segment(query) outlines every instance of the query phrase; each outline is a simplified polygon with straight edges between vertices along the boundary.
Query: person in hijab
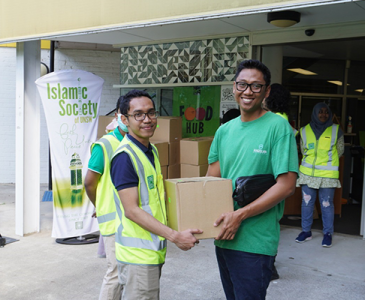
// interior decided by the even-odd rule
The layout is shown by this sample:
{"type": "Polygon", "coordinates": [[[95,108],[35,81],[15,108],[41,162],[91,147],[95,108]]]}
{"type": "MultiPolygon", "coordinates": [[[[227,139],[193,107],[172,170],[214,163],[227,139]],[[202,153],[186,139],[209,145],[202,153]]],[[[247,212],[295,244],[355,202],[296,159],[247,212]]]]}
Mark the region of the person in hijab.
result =
{"type": "Polygon", "coordinates": [[[301,243],[312,239],[311,227],[313,222],[313,213],[318,191],[322,213],[323,233],[322,247],[332,247],[332,236],[334,229],[334,206],[333,201],[335,189],[342,187],[339,180],[339,158],[344,152],[344,140],[343,133],[338,124],[333,124],[332,119],[332,113],[330,109],[324,102],[314,105],[310,123],[299,130],[300,134],[300,147],[303,156],[299,170],[299,177],[297,181],[297,186],[301,186],[302,190],[302,197],[301,218],[302,231],[296,239],[296,242],[301,243]]]}

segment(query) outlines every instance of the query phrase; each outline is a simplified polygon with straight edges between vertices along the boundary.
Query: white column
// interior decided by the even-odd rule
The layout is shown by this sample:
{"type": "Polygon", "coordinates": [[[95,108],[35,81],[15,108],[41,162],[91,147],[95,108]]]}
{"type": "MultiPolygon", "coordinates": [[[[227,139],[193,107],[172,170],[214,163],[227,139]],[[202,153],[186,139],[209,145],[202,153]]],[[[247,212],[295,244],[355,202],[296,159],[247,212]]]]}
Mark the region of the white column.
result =
{"type": "Polygon", "coordinates": [[[15,221],[15,234],[22,236],[26,234],[40,231],[40,98],[34,81],[40,77],[40,40],[28,42],[17,43],[16,64],[16,148],[15,158],[16,157],[15,221]]]}
{"type": "Polygon", "coordinates": [[[262,48],[262,61],[269,69],[271,73],[271,83],[282,83],[282,79],[283,57],[283,53],[282,46],[265,46],[263,47],[262,48]]]}

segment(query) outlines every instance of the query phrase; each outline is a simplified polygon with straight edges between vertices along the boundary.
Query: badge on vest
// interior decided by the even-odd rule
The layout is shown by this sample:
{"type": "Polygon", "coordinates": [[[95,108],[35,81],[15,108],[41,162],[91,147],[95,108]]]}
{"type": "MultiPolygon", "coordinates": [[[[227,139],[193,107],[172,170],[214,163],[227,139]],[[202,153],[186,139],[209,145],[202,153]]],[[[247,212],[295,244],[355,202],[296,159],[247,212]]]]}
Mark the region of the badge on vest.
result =
{"type": "Polygon", "coordinates": [[[153,175],[151,175],[147,177],[147,180],[149,189],[154,189],[154,180],[153,175]]]}
{"type": "Polygon", "coordinates": [[[310,143],[309,145],[308,143],[308,149],[311,149],[309,150],[314,149],[314,143],[310,143]]]}

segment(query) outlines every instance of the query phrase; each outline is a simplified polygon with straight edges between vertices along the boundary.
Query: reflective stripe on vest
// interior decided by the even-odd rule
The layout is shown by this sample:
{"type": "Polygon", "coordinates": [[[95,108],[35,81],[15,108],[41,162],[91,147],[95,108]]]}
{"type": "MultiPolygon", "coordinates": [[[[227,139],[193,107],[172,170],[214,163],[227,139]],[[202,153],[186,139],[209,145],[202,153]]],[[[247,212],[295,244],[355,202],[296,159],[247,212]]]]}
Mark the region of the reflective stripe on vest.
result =
{"type": "MultiPolygon", "coordinates": [[[[115,238],[116,242],[116,254],[117,260],[125,263],[151,265],[155,265],[163,263],[165,257],[167,242],[165,239],[144,229],[137,224],[125,217],[119,197],[118,193],[114,188],[114,198],[116,206],[118,225],[115,238]],[[145,237],[137,236],[130,236],[137,233],[138,230],[142,230],[145,237]],[[128,229],[123,226],[128,225],[128,229]],[[147,236],[151,239],[146,239],[147,236]]],[[[142,209],[153,217],[155,217],[150,206],[150,194],[148,188],[148,184],[146,181],[146,176],[145,169],[141,160],[136,152],[128,142],[128,137],[126,143],[117,148],[116,155],[123,151],[129,155],[136,172],[139,178],[139,185],[138,187],[140,204],[142,209]]],[[[156,169],[160,169],[157,152],[153,145],[152,147],[155,156],[156,174],[158,174],[156,169]]],[[[163,199],[160,198],[160,192],[158,186],[160,178],[156,177],[156,193],[158,194],[160,206],[163,199]]],[[[166,225],[166,218],[165,211],[161,206],[160,208],[162,212],[162,219],[158,220],[162,223],[166,225]]],[[[163,189],[163,185],[159,187],[163,189]]]]}
{"type": "Polygon", "coordinates": [[[110,174],[110,161],[113,156],[114,152],[117,148],[120,142],[115,136],[111,135],[105,135],[95,143],[92,146],[92,148],[97,144],[101,146],[103,150],[104,160],[104,171],[102,175],[99,180],[98,185],[96,197],[96,213],[100,232],[102,236],[107,236],[115,234],[115,222],[116,212],[113,194],[113,185],[111,181],[110,174]]]}
{"type": "MultiPolygon", "coordinates": [[[[159,251],[166,247],[167,243],[166,240],[160,240],[158,236],[152,233],[150,233],[150,234],[152,241],[138,238],[134,237],[128,237],[122,236],[122,232],[124,229],[122,222],[120,222],[119,226],[118,226],[115,239],[117,244],[118,243],[127,247],[131,247],[156,251],[159,251]]],[[[122,220],[123,214],[121,209],[119,205],[117,205],[116,208],[119,219],[122,220]]],[[[114,191],[114,199],[116,203],[120,201],[116,191],[114,191]]]]}
{"type": "Polygon", "coordinates": [[[303,158],[301,163],[300,170],[302,173],[310,176],[319,177],[338,178],[339,162],[336,145],[337,139],[338,129],[338,125],[333,124],[332,126],[327,128],[318,140],[316,140],[315,136],[309,124],[300,130],[301,137],[303,141],[304,149],[303,158]],[[329,147],[323,147],[323,139],[321,139],[323,135],[329,135],[330,133],[331,137],[329,147]],[[323,152],[318,154],[319,145],[322,145],[321,149],[326,151],[325,155],[323,152]],[[321,165],[317,163],[318,158],[321,159],[322,164],[321,165]],[[311,137],[307,137],[307,130],[311,137]],[[313,145],[312,148],[308,145],[310,144],[313,145]]]}
{"type": "Polygon", "coordinates": [[[98,216],[97,219],[99,224],[107,222],[113,220],[115,220],[115,217],[116,213],[115,212],[111,212],[113,213],[106,214],[102,216],[98,216]]]}

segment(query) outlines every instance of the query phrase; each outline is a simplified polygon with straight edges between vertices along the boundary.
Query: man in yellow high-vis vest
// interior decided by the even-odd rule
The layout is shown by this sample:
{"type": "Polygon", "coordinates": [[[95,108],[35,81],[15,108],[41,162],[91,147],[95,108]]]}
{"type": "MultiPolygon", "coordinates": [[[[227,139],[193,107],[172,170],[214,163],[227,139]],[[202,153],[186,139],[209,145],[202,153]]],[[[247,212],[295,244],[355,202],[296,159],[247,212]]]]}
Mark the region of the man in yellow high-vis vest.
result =
{"type": "Polygon", "coordinates": [[[190,229],[180,232],[174,231],[166,225],[166,213],[163,180],[157,149],[149,141],[156,129],[158,113],[155,108],[155,104],[149,94],[143,91],[133,90],[125,95],[120,103],[120,110],[123,122],[128,128],[128,133],[119,146],[111,162],[111,176],[115,189],[114,193],[117,212],[116,247],[119,281],[124,286],[122,299],[159,299],[161,269],[165,260],[166,248],[166,240],[173,242],[182,250],[190,250],[198,241],[193,234],[198,234],[203,232],[197,229],[190,229]]]}
{"type": "Polygon", "coordinates": [[[118,280],[118,274],[115,253],[115,221],[116,211],[113,194],[114,187],[110,178],[110,161],[115,151],[125,135],[126,128],[120,120],[119,107],[120,97],[117,103],[117,107],[115,115],[119,125],[111,132],[105,135],[91,146],[91,155],[88,166],[88,170],[85,179],[85,189],[90,200],[94,204],[98,221],[100,233],[104,244],[108,269],[104,277],[98,300],[121,300],[122,288],[118,280]]]}

